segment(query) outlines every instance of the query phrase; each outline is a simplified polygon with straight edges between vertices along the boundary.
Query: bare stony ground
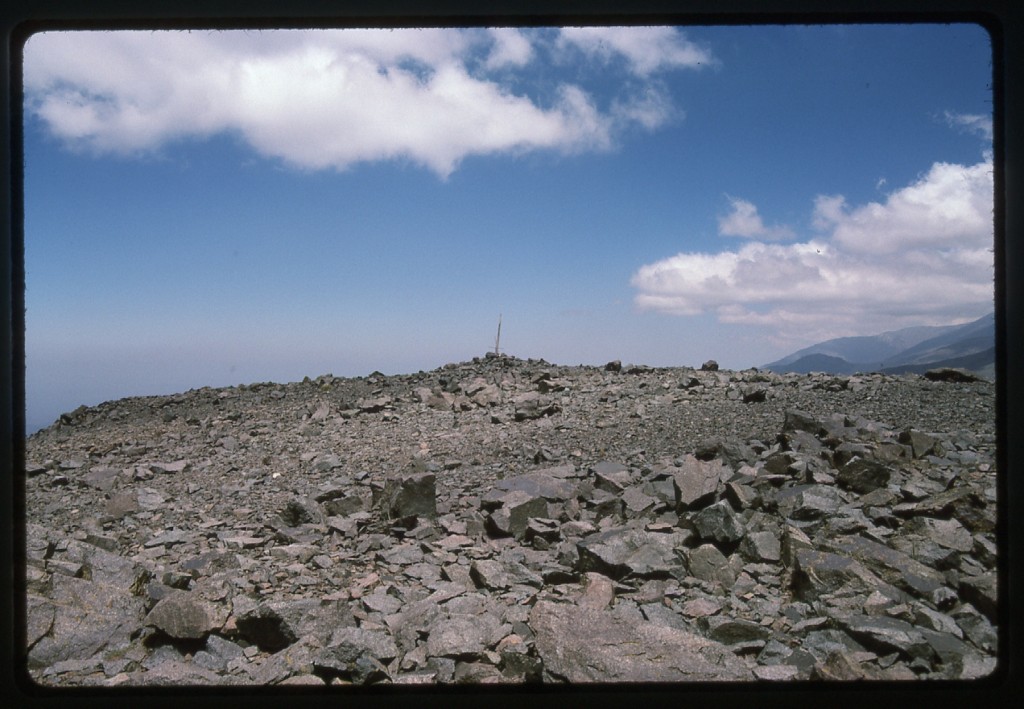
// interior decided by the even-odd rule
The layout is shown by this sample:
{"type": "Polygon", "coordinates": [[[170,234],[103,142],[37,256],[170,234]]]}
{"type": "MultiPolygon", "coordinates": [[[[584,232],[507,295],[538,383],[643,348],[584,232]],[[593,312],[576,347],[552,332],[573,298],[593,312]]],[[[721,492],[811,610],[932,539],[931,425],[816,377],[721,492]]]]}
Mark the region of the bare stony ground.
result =
{"type": "Polygon", "coordinates": [[[975,679],[993,672],[997,647],[995,396],[993,384],[956,376],[806,375],[682,368],[556,366],[542,361],[490,356],[411,375],[307,379],[121,400],[71,412],[27,440],[27,666],[33,681],[51,686],[412,684],[975,679]]]}

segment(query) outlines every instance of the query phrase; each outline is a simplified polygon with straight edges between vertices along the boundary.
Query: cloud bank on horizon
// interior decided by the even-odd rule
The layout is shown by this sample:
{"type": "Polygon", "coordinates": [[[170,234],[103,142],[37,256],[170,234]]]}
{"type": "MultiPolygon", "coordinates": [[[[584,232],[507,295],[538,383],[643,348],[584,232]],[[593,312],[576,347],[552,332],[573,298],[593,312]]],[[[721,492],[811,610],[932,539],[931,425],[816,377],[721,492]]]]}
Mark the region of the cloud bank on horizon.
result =
{"type": "Polygon", "coordinates": [[[994,192],[992,155],[988,153],[975,165],[936,163],[914,183],[891,191],[884,201],[850,206],[842,195],[817,195],[814,200],[811,220],[814,237],[786,244],[765,242],[770,239],[792,238],[796,233],[788,226],[765,227],[752,203],[732,197],[733,213],[719,220],[719,235],[751,238],[742,248],[714,253],[684,252],[641,267],[632,277],[638,308],[687,316],[712,311],[722,322],[749,325],[769,325],[788,334],[787,339],[823,340],[856,332],[869,322],[874,333],[914,325],[967,321],[993,309],[993,196],[994,192]]]}
{"type": "MultiPolygon", "coordinates": [[[[98,155],[153,155],[178,141],[231,133],[260,155],[303,170],[346,170],[359,163],[407,161],[447,179],[466,157],[550,151],[566,155],[616,150],[628,130],[654,131],[683,116],[660,77],[667,72],[715,67],[720,59],[673,27],[347,31],[44,33],[31,38],[26,48],[26,107],[68,148],[98,155]],[[580,69],[544,83],[537,66],[564,66],[581,61],[593,73],[617,73],[611,98],[587,89],[580,69]]],[[[727,194],[731,211],[717,219],[723,249],[680,252],[637,268],[630,277],[636,309],[680,317],[711,313],[722,323],[772,326],[788,341],[804,343],[857,332],[868,324],[873,332],[910,325],[968,320],[991,310],[993,298],[993,164],[988,150],[976,164],[933,163],[913,183],[895,187],[879,201],[851,205],[842,194],[809,194],[804,224],[765,223],[756,204],[727,194]]],[[[987,145],[992,139],[991,117],[946,111],[941,119],[953,130],[974,134],[987,145]]]]}

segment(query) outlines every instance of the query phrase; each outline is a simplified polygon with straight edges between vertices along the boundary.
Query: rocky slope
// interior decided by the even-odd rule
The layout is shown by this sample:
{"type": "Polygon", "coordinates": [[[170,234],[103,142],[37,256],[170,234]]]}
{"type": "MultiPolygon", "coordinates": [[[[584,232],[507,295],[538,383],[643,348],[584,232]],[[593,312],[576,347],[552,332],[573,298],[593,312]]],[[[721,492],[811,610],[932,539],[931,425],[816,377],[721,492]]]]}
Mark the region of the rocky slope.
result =
{"type": "Polygon", "coordinates": [[[645,367],[576,367],[490,356],[417,374],[343,379],[327,375],[287,385],[270,383],[117,401],[74,411],[27,440],[26,549],[28,671],[44,685],[479,683],[526,682],[977,678],[996,668],[996,598],[994,386],[954,374],[830,376],[645,367]]]}

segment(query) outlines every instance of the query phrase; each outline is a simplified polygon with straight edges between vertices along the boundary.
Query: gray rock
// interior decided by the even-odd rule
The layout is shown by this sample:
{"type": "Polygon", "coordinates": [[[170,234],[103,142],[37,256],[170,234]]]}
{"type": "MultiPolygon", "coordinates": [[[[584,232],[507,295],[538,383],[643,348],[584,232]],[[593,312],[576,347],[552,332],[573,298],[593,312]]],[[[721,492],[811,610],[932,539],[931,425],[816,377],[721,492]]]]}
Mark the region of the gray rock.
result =
{"type": "Polygon", "coordinates": [[[982,381],[980,378],[965,369],[959,368],[944,367],[940,368],[931,369],[925,372],[924,377],[930,381],[945,382],[958,382],[965,383],[982,381]]]}
{"type": "Polygon", "coordinates": [[[385,664],[396,657],[399,651],[393,639],[387,633],[356,627],[342,627],[333,632],[327,645],[328,649],[345,648],[354,648],[358,654],[366,654],[385,664]]]}
{"type": "Polygon", "coordinates": [[[975,542],[971,533],[957,519],[937,519],[929,517],[914,517],[904,525],[904,531],[919,535],[932,541],[943,548],[950,549],[963,553],[970,553],[974,548],[975,542]]]}
{"type": "Polygon", "coordinates": [[[535,539],[542,539],[548,542],[556,542],[561,539],[561,526],[557,520],[539,517],[528,518],[526,529],[524,533],[524,540],[529,542],[535,539]]]}
{"type": "Polygon", "coordinates": [[[338,601],[322,601],[318,599],[296,599],[289,601],[277,601],[255,605],[240,611],[236,600],[236,625],[240,634],[252,643],[269,652],[277,652],[304,637],[316,637],[325,642],[338,626],[355,626],[355,620],[347,605],[338,601]]]}
{"type": "Polygon", "coordinates": [[[758,458],[756,451],[749,445],[742,440],[730,438],[715,437],[704,441],[695,448],[694,455],[701,460],[709,461],[717,458],[733,468],[738,468],[746,464],[754,464],[758,458]]]}
{"type": "Polygon", "coordinates": [[[378,660],[373,657],[366,648],[358,644],[343,642],[337,645],[319,650],[313,661],[314,668],[321,673],[336,675],[357,685],[364,685],[371,684],[389,679],[387,668],[378,660]]]}
{"type": "Polygon", "coordinates": [[[663,578],[682,573],[682,554],[676,549],[682,545],[683,537],[675,534],[658,534],[636,529],[617,527],[587,537],[576,543],[579,554],[578,568],[581,572],[596,571],[615,579],[631,576],[646,578],[663,578]]]}
{"type": "Polygon", "coordinates": [[[518,422],[539,419],[553,414],[560,411],[560,407],[548,396],[535,392],[529,392],[513,397],[514,413],[514,419],[518,422]]]}
{"type": "Polygon", "coordinates": [[[431,627],[427,641],[427,652],[428,656],[453,658],[462,657],[475,657],[494,646],[511,631],[511,626],[502,623],[500,619],[491,613],[483,613],[476,615],[455,613],[445,617],[439,617],[431,627]]]}
{"type": "Polygon", "coordinates": [[[831,485],[798,485],[780,490],[777,494],[775,500],[779,512],[782,516],[795,520],[818,520],[833,514],[846,502],[839,491],[831,485]]]}
{"type": "Polygon", "coordinates": [[[821,418],[811,413],[801,410],[792,409],[785,412],[782,432],[803,431],[811,434],[817,436],[826,431],[831,427],[821,418]]]}
{"type": "Polygon", "coordinates": [[[613,517],[618,523],[624,521],[625,511],[625,504],[621,496],[595,487],[583,498],[588,510],[592,512],[596,521],[608,517],[613,517]]]}
{"type": "Polygon", "coordinates": [[[524,492],[534,497],[541,497],[553,502],[559,502],[572,498],[575,493],[575,470],[570,466],[540,470],[499,480],[493,486],[492,491],[483,497],[482,501],[494,500],[500,502],[504,492],[524,492]]]}
{"type": "Polygon", "coordinates": [[[704,544],[688,552],[687,559],[689,574],[698,579],[718,584],[727,589],[731,589],[736,579],[736,572],[730,565],[729,561],[718,548],[711,544],[704,544]]]}
{"type": "Polygon", "coordinates": [[[646,620],[656,625],[692,632],[692,629],[690,625],[681,614],[661,603],[648,603],[640,606],[640,609],[646,620]]]}
{"type": "Polygon", "coordinates": [[[739,547],[741,553],[752,561],[777,562],[781,561],[781,544],[778,534],[766,531],[758,531],[745,535],[739,547]]]}
{"type": "Polygon", "coordinates": [[[590,468],[590,472],[593,477],[595,487],[613,494],[621,494],[624,489],[632,483],[634,479],[628,467],[620,463],[609,461],[600,461],[590,468]]]}
{"type": "Polygon", "coordinates": [[[624,489],[621,495],[626,514],[631,517],[638,517],[644,515],[645,512],[652,512],[659,502],[659,498],[648,495],[644,493],[642,487],[638,485],[633,485],[624,489]]]}
{"type": "Polygon", "coordinates": [[[34,601],[33,606],[34,625],[37,635],[45,625],[47,630],[28,651],[28,663],[30,667],[45,667],[63,660],[90,658],[105,649],[125,646],[141,626],[145,611],[142,599],[126,593],[119,587],[56,574],[51,581],[50,595],[46,601],[34,601]]]}
{"type": "Polygon", "coordinates": [[[917,502],[897,506],[894,510],[899,516],[908,517],[919,515],[941,518],[954,517],[972,532],[994,532],[995,519],[986,501],[979,491],[967,485],[960,485],[930,496],[917,502]]]}
{"type": "Polygon", "coordinates": [[[909,659],[919,658],[930,660],[936,656],[931,645],[919,629],[907,622],[894,618],[883,616],[865,616],[861,615],[838,619],[840,626],[853,637],[868,647],[884,653],[897,651],[909,659]]]}
{"type": "Polygon", "coordinates": [[[312,498],[293,498],[286,503],[279,513],[282,522],[289,527],[294,527],[303,524],[318,524],[323,522],[324,516],[319,504],[312,498]]]}
{"type": "Polygon", "coordinates": [[[836,480],[840,486],[858,493],[863,494],[871,492],[886,485],[890,478],[890,472],[887,466],[877,461],[868,459],[854,458],[845,464],[838,472],[836,480]]]}
{"type": "Polygon", "coordinates": [[[702,539],[728,543],[740,540],[745,533],[743,523],[733,510],[729,502],[724,499],[699,511],[690,518],[698,533],[702,539]]]}
{"type": "Polygon", "coordinates": [[[547,500],[543,497],[532,494],[523,490],[513,490],[490,495],[487,499],[489,504],[496,503],[500,505],[490,513],[486,520],[487,529],[493,534],[499,536],[513,536],[517,539],[522,539],[525,535],[530,519],[536,517],[547,518],[549,511],[547,500]]]}
{"type": "Polygon", "coordinates": [[[615,596],[614,583],[605,575],[595,572],[587,572],[582,574],[583,593],[577,601],[580,606],[600,610],[610,606],[615,596]]]}
{"type": "Polygon", "coordinates": [[[770,629],[751,621],[719,615],[701,618],[699,623],[708,638],[727,645],[745,644],[754,641],[763,644],[773,635],[770,629]]]}
{"type": "Polygon", "coordinates": [[[131,560],[109,552],[91,544],[72,540],[68,542],[65,551],[65,559],[82,565],[81,577],[111,587],[117,592],[134,596],[142,595],[146,585],[153,576],[147,568],[131,560]]]}
{"type": "Polygon", "coordinates": [[[718,460],[702,461],[693,456],[688,454],[681,459],[678,466],[670,469],[676,488],[676,501],[679,507],[680,511],[702,507],[711,501],[714,497],[722,480],[723,473],[727,472],[722,463],[718,460]]]}
{"type": "Polygon", "coordinates": [[[881,580],[856,560],[844,555],[809,549],[798,549],[795,555],[794,584],[797,597],[803,600],[812,601],[832,593],[843,587],[857,590],[866,595],[885,585],[881,580]]]}
{"type": "Polygon", "coordinates": [[[117,480],[121,476],[121,471],[113,468],[105,467],[97,467],[92,469],[82,477],[82,481],[87,485],[103,492],[110,492],[114,487],[117,480]]]}
{"type": "Polygon", "coordinates": [[[473,580],[481,587],[491,590],[504,590],[516,585],[526,585],[541,588],[544,584],[542,577],[531,571],[522,564],[510,560],[484,559],[473,561],[470,567],[470,574],[473,580]]]}
{"type": "Polygon", "coordinates": [[[141,686],[178,686],[224,684],[233,684],[230,679],[194,663],[186,662],[179,660],[168,660],[143,673],[139,673],[132,684],[137,684],[141,686]]]}
{"type": "Polygon", "coordinates": [[[145,624],[154,626],[174,639],[199,639],[216,630],[223,624],[223,617],[218,621],[218,614],[211,604],[196,594],[182,591],[177,591],[168,595],[157,603],[146,617],[145,624]]]}
{"type": "Polygon", "coordinates": [[[974,576],[966,575],[960,578],[959,591],[962,598],[984,614],[993,623],[997,623],[998,581],[997,575],[993,570],[980,575],[974,576]]]}
{"type": "Polygon", "coordinates": [[[886,581],[906,591],[925,597],[946,584],[945,575],[917,561],[908,555],[882,544],[860,536],[848,536],[832,540],[827,543],[827,548],[831,550],[862,562],[886,581]]]}
{"type": "Polygon", "coordinates": [[[226,670],[229,662],[236,660],[244,656],[244,649],[239,645],[216,634],[209,634],[206,639],[204,649],[195,653],[193,660],[205,668],[217,672],[222,672],[226,670]]]}
{"type": "Polygon", "coordinates": [[[865,374],[852,377],[628,367],[619,374],[596,367],[565,367],[495,355],[416,374],[346,378],[329,375],[285,385],[267,383],[124,400],[87,408],[26,439],[26,632],[32,680],[50,686],[172,684],[339,684],[563,681],[567,678],[730,678],[717,660],[759,679],[970,680],[994,673],[997,647],[996,514],[999,494],[992,384],[937,384],[918,377],[865,374]],[[384,496],[403,489],[376,470],[435,475],[431,510],[389,510],[384,496]],[[697,662],[682,663],[660,632],[694,634],[717,649],[697,662]],[[585,611],[598,615],[565,617],[556,635],[550,609],[557,614],[585,611]],[[744,394],[764,391],[764,401],[743,405],[744,394]],[[511,424],[518,402],[522,425],[511,424]]]}
{"type": "Polygon", "coordinates": [[[387,478],[382,495],[382,507],[388,517],[395,520],[404,520],[410,518],[421,518],[433,519],[437,517],[436,480],[433,472],[415,472],[394,475],[387,478]]]}
{"type": "Polygon", "coordinates": [[[535,635],[535,646],[544,666],[545,674],[556,680],[574,683],[599,682],[675,682],[715,680],[736,681],[753,679],[750,671],[724,646],[693,633],[650,623],[635,624],[619,618],[609,612],[540,600],[530,612],[529,625],[535,635]]]}
{"type": "MultiPolygon", "coordinates": [[[[919,459],[936,452],[938,443],[938,439],[925,433],[912,429],[906,429],[899,434],[898,441],[903,444],[911,448],[913,458],[919,459]]],[[[941,451],[941,445],[937,450],[941,451]]]]}

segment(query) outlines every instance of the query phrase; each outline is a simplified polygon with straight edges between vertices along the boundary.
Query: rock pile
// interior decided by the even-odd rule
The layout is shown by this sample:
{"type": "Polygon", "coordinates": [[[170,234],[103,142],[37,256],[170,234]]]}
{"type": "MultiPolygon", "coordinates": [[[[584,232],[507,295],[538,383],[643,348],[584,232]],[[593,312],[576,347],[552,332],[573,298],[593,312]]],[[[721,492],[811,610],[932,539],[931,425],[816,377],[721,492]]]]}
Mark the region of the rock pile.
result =
{"type": "Polygon", "coordinates": [[[27,658],[31,676],[44,685],[479,683],[854,679],[971,679],[993,672],[997,645],[994,396],[993,384],[877,375],[843,377],[636,366],[564,367],[499,355],[411,375],[344,379],[326,375],[291,385],[260,384],[116,401],[71,412],[27,441],[27,658]]]}

